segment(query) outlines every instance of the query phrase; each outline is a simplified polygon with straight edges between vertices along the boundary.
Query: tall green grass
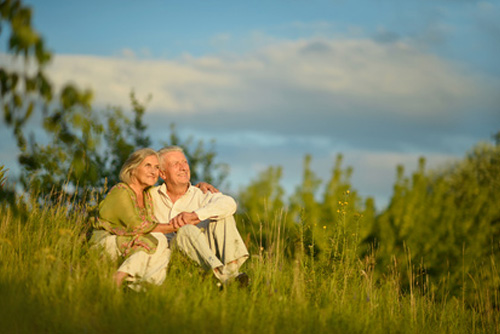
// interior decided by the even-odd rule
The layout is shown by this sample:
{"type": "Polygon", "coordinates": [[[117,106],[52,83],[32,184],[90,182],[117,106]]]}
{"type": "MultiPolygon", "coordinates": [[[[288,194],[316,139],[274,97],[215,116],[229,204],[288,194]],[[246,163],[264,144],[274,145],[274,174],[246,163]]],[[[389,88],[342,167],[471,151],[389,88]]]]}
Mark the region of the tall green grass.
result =
{"type": "MultiPolygon", "coordinates": [[[[87,208],[65,198],[52,205],[42,205],[27,198],[18,198],[15,204],[2,203],[0,214],[0,324],[4,333],[158,333],[162,332],[185,333],[375,333],[500,333],[498,291],[482,289],[481,277],[500,280],[497,262],[478,269],[476,273],[463,273],[463,289],[474,294],[474,302],[470,303],[459,297],[435,298],[437,292],[446,295],[447,281],[432,286],[420,276],[418,264],[412,263],[411,251],[407,250],[404,264],[394,260],[388,273],[381,277],[376,270],[375,254],[369,254],[361,259],[356,255],[357,233],[345,233],[341,223],[329,241],[329,256],[315,257],[301,235],[307,226],[299,223],[296,231],[286,230],[284,213],[264,222],[246,222],[254,227],[248,239],[251,256],[243,268],[252,279],[250,287],[242,290],[233,284],[220,291],[213,277],[203,272],[179,254],[173,255],[165,283],[161,286],[149,286],[145,292],[137,293],[116,288],[111,277],[117,265],[93,249],[89,249],[85,236],[87,208]],[[297,233],[292,257],[283,255],[293,233],[297,233]],[[411,282],[403,288],[401,281],[411,282]],[[262,242],[264,231],[267,239],[262,242]]],[[[344,224],[351,224],[350,216],[345,216],[344,224]]]]}

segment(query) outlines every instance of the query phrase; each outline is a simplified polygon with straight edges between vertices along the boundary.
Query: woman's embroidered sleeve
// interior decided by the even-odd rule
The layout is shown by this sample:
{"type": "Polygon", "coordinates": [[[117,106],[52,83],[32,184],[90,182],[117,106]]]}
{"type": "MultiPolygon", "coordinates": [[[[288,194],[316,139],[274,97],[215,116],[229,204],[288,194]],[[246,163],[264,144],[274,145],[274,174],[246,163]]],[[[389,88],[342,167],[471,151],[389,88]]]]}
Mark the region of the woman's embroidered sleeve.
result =
{"type": "Polygon", "coordinates": [[[137,205],[133,191],[123,184],[119,184],[111,189],[107,196],[101,203],[99,207],[99,222],[102,227],[112,233],[117,235],[126,236],[142,235],[150,232],[155,228],[157,224],[154,220],[153,216],[149,213],[149,210],[141,210],[137,205]]]}

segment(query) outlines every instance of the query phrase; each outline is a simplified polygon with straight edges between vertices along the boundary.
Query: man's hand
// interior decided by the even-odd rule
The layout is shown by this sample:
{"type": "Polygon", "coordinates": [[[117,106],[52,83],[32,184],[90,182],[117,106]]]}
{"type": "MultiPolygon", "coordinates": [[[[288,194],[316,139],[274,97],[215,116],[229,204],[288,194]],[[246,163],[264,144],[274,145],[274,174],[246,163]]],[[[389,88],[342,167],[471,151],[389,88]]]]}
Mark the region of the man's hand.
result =
{"type": "Polygon", "coordinates": [[[192,224],[190,225],[195,225],[199,223],[201,221],[198,217],[196,213],[192,212],[182,212],[170,220],[170,222],[174,228],[176,230],[185,225],[192,224]]]}
{"type": "Polygon", "coordinates": [[[208,192],[209,191],[212,193],[217,193],[220,191],[212,185],[208,183],[204,182],[199,182],[195,187],[199,188],[204,194],[208,192]]]}

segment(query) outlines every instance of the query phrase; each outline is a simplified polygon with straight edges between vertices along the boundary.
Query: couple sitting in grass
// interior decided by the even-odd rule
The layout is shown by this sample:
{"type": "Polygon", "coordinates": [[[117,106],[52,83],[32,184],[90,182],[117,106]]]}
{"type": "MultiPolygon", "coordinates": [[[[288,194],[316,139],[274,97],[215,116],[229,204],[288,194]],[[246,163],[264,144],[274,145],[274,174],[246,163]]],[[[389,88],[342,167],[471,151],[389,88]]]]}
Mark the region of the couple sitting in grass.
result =
{"type": "Polygon", "coordinates": [[[182,149],[172,145],[157,152],[148,148],[141,149],[131,154],[120,171],[120,183],[114,186],[99,205],[99,210],[92,239],[93,243],[102,246],[105,252],[115,259],[120,259],[120,265],[113,278],[119,287],[125,282],[133,289],[140,289],[142,283],[163,284],[172,249],[179,249],[190,258],[207,270],[211,270],[222,285],[235,280],[243,284],[248,283],[248,275],[239,272],[240,267],[248,257],[248,252],[237,229],[233,216],[236,210],[236,203],[231,197],[224,195],[207,183],[200,183],[195,187],[190,184],[190,168],[182,149]],[[165,181],[161,186],[155,186],[159,175],[165,181]]]}

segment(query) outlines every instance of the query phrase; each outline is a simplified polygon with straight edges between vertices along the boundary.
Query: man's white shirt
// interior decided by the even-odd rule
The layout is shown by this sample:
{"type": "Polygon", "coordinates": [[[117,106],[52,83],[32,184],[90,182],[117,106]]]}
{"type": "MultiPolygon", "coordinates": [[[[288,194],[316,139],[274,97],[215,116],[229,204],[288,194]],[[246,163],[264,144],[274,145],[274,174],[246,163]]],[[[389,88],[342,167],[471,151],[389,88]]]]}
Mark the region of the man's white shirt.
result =
{"type": "Polygon", "coordinates": [[[165,183],[161,185],[153,187],[149,190],[153,200],[154,213],[159,223],[167,224],[173,218],[182,212],[195,212],[201,221],[209,219],[219,219],[227,217],[234,214],[237,208],[237,204],[232,197],[220,193],[214,193],[208,192],[204,194],[200,189],[190,185],[186,193],[173,204],[167,193],[167,188],[165,183]]]}

